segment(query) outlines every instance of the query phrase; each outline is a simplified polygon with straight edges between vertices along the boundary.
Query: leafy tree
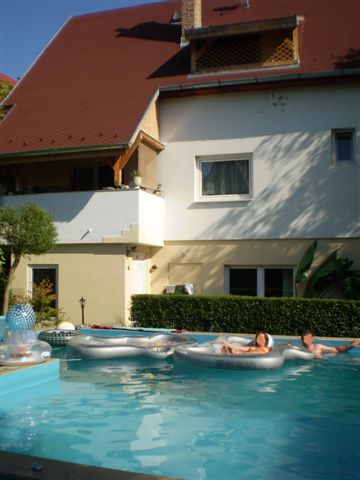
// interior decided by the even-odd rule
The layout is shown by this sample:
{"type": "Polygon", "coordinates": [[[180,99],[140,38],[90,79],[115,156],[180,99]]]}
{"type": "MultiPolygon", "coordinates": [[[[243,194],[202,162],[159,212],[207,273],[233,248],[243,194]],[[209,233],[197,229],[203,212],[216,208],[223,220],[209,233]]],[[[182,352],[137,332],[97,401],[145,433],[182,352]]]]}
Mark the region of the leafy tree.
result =
{"type": "MultiPolygon", "coordinates": [[[[14,86],[12,83],[6,80],[0,80],[0,103],[7,97],[14,86]]],[[[6,113],[6,109],[5,108],[0,106],[0,120],[4,117],[6,113]]]]}
{"type": "Polygon", "coordinates": [[[7,312],[9,301],[9,296],[16,269],[18,266],[22,257],[29,257],[32,255],[40,255],[45,253],[52,249],[55,245],[57,237],[56,229],[51,217],[46,211],[34,204],[25,204],[17,207],[7,206],[0,208],[0,238],[2,242],[6,244],[12,256],[6,285],[3,298],[3,316],[7,312]]]}
{"type": "Polygon", "coordinates": [[[65,315],[62,309],[54,306],[55,305],[56,295],[53,290],[53,285],[50,280],[45,278],[39,284],[33,283],[32,288],[32,294],[21,295],[11,292],[9,299],[9,306],[21,303],[26,303],[31,305],[36,314],[37,323],[41,324],[45,321],[64,321],[65,315]]]}
{"type": "Polygon", "coordinates": [[[2,80],[1,82],[0,80],[0,101],[6,98],[14,86],[13,84],[6,80],[2,80]]]}
{"type": "Polygon", "coordinates": [[[295,280],[297,287],[303,285],[303,297],[339,298],[360,299],[360,270],[350,270],[354,261],[338,257],[338,251],[334,250],[316,269],[311,269],[313,262],[317,247],[317,241],[314,241],[308,248],[298,266],[295,280]]]}

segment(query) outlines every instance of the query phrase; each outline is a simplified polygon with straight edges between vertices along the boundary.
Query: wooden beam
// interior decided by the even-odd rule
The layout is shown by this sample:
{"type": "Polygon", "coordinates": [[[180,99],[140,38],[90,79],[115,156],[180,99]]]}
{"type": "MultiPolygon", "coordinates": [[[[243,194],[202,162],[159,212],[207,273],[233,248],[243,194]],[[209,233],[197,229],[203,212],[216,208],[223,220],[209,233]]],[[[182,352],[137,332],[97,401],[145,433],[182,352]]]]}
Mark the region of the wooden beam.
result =
{"type": "Polygon", "coordinates": [[[216,26],[211,26],[186,30],[186,37],[191,40],[193,39],[221,37],[229,35],[236,35],[256,33],[273,30],[291,29],[297,26],[302,18],[303,17],[294,15],[289,17],[241,23],[216,26]]]}
{"type": "Polygon", "coordinates": [[[299,36],[299,27],[296,27],[293,31],[293,43],[294,57],[297,62],[301,61],[300,60],[300,51],[299,47],[300,43],[299,36]]]}
{"type": "Polygon", "coordinates": [[[120,168],[122,156],[119,156],[117,160],[112,164],[112,168],[114,173],[114,185],[119,186],[121,185],[122,181],[122,171],[121,166],[120,168]]]}
{"type": "Polygon", "coordinates": [[[164,150],[165,146],[159,141],[154,138],[150,135],[143,131],[140,131],[138,137],[140,137],[140,142],[146,144],[158,152],[164,150]]]}
{"type": "Polygon", "coordinates": [[[114,181],[115,185],[121,185],[122,181],[122,170],[128,162],[132,156],[138,148],[141,143],[148,145],[149,147],[158,152],[164,150],[164,145],[159,141],[153,138],[152,136],[141,130],[137,136],[133,144],[120,155],[115,161],[112,166],[114,173],[114,181]]]}

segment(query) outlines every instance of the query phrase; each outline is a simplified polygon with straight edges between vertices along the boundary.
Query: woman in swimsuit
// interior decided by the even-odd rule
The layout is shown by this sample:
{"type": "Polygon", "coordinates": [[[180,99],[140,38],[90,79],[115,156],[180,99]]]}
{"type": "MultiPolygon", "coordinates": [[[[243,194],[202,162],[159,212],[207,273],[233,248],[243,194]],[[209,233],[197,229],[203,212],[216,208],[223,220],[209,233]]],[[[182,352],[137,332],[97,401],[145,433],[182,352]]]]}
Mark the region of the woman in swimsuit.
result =
{"type": "Polygon", "coordinates": [[[237,355],[246,354],[265,354],[271,352],[272,348],[269,345],[269,337],[267,333],[260,331],[255,336],[254,346],[243,346],[229,343],[224,340],[220,339],[217,343],[222,343],[223,345],[221,352],[225,354],[233,354],[237,355]]]}

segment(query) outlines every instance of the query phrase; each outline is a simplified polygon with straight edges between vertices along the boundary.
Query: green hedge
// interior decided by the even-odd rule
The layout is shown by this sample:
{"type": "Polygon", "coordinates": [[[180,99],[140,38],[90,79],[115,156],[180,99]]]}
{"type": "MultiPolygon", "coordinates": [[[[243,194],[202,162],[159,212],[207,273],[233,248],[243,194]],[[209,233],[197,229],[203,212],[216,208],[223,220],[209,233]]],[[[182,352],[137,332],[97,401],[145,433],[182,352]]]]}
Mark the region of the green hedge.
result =
{"type": "Polygon", "coordinates": [[[272,334],[285,335],[300,335],[305,330],[309,328],[318,336],[360,337],[360,301],[294,298],[272,298],[244,297],[225,295],[136,295],[132,295],[131,318],[133,326],[185,329],[189,331],[236,333],[251,333],[261,330],[265,330],[272,334]]]}

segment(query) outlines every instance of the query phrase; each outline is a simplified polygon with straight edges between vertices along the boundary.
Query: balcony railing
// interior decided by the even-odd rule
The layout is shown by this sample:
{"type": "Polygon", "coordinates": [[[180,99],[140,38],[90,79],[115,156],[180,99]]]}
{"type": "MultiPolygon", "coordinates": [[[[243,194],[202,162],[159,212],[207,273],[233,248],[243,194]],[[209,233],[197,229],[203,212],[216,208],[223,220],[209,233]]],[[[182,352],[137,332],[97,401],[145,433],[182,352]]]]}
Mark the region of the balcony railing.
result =
{"type": "Polygon", "coordinates": [[[136,189],[121,190],[51,193],[0,196],[0,206],[12,205],[14,206],[26,203],[33,203],[46,210],[51,214],[58,231],[58,244],[105,243],[140,244],[158,246],[162,246],[164,239],[164,201],[162,197],[147,192],[141,189],[136,189]]]}

